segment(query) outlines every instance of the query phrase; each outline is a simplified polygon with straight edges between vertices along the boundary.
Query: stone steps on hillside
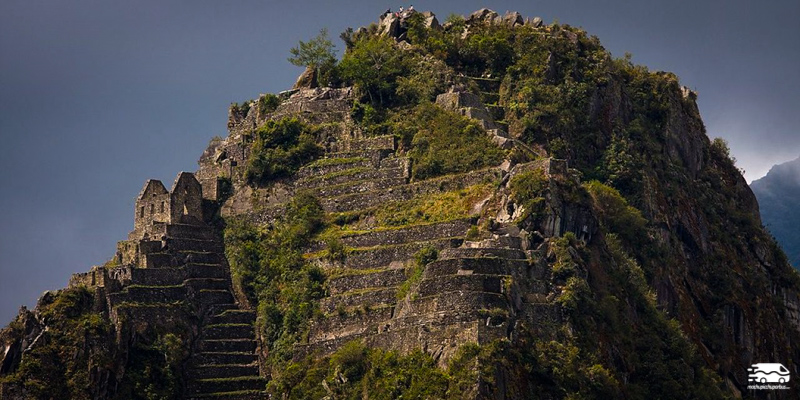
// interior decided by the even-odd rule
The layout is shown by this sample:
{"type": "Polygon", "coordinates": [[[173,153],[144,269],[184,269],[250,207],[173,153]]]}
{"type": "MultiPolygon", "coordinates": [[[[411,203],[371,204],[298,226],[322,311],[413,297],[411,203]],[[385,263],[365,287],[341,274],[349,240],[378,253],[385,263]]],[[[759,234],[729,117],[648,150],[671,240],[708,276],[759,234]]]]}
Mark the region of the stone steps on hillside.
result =
{"type": "Polygon", "coordinates": [[[202,352],[197,354],[193,357],[193,361],[199,365],[227,365],[231,364],[242,365],[257,363],[258,359],[258,356],[252,352],[202,352]]]}
{"type": "Polygon", "coordinates": [[[504,284],[509,276],[504,275],[469,274],[471,275],[444,275],[433,278],[423,279],[414,293],[421,297],[433,296],[439,293],[456,292],[481,292],[502,294],[505,293],[504,284]]]}
{"type": "Polygon", "coordinates": [[[498,168],[490,168],[481,170],[445,176],[375,191],[334,197],[320,200],[326,212],[347,212],[375,207],[386,203],[409,200],[417,196],[434,193],[439,193],[461,189],[477,184],[495,182],[502,177],[502,170],[498,168]]]}
{"type": "Polygon", "coordinates": [[[404,262],[413,258],[415,253],[425,247],[432,247],[438,250],[460,246],[463,241],[463,237],[456,237],[416,242],[407,243],[396,245],[379,246],[362,248],[355,248],[349,251],[344,261],[344,266],[349,269],[356,269],[365,270],[382,268],[396,261],[404,262]]]}
{"type": "Polygon", "coordinates": [[[332,314],[323,319],[319,320],[313,322],[309,333],[309,343],[328,340],[333,338],[364,334],[370,332],[376,332],[380,324],[392,318],[394,310],[391,306],[366,309],[351,313],[339,314],[332,314]]]}
{"type": "Polygon", "coordinates": [[[210,399],[219,400],[263,400],[266,396],[266,392],[259,390],[254,390],[246,391],[225,392],[193,395],[186,398],[189,400],[206,400],[210,399]]]}
{"type": "Polygon", "coordinates": [[[227,393],[241,391],[263,391],[266,386],[266,379],[259,376],[238,376],[240,377],[222,378],[218,378],[200,379],[192,381],[188,388],[188,392],[193,395],[202,394],[227,393]]]}
{"type": "Polygon", "coordinates": [[[339,309],[347,310],[356,307],[373,307],[388,304],[392,304],[396,303],[398,290],[396,286],[389,287],[383,286],[381,287],[375,287],[367,289],[354,290],[345,292],[327,297],[321,300],[320,307],[323,313],[329,314],[334,312],[339,309]]]}
{"type": "Polygon", "coordinates": [[[302,189],[311,190],[329,186],[335,186],[355,182],[371,180],[375,180],[408,179],[408,171],[402,167],[375,169],[371,167],[356,167],[328,174],[311,176],[295,181],[295,188],[302,189]]]}
{"type": "Polygon", "coordinates": [[[403,177],[395,178],[356,181],[346,182],[341,184],[335,185],[318,187],[311,190],[312,194],[321,199],[359,193],[370,192],[380,189],[402,185],[407,183],[407,179],[403,177]]]}
{"type": "Polygon", "coordinates": [[[182,238],[173,238],[167,237],[165,241],[166,245],[166,251],[179,252],[201,252],[224,253],[224,244],[219,240],[192,239],[182,238]]]}
{"type": "Polygon", "coordinates": [[[447,248],[442,250],[439,254],[439,259],[462,258],[475,258],[494,257],[511,260],[527,260],[527,254],[521,250],[508,248],[470,248],[461,247],[457,248],[447,248]]]}
{"type": "Polygon", "coordinates": [[[208,365],[197,365],[193,367],[191,375],[199,379],[222,378],[227,378],[243,376],[258,376],[259,372],[259,368],[257,364],[253,363],[248,364],[240,364],[216,365],[212,364],[208,365]]]}
{"type": "Polygon", "coordinates": [[[354,152],[358,151],[381,150],[394,151],[396,148],[396,138],[392,135],[383,135],[374,137],[340,141],[331,143],[329,149],[331,153],[349,151],[354,152]]]}
{"type": "Polygon", "coordinates": [[[305,178],[313,176],[318,176],[340,172],[355,168],[374,167],[373,162],[369,158],[359,157],[355,157],[353,158],[323,158],[309,164],[300,168],[295,175],[296,178],[305,178]]]}
{"type": "Polygon", "coordinates": [[[473,257],[469,258],[449,258],[445,259],[441,258],[428,264],[423,274],[423,279],[432,279],[441,276],[463,274],[511,275],[515,272],[520,274],[532,267],[527,260],[513,259],[507,259],[496,257],[473,257]]]}
{"type": "Polygon", "coordinates": [[[348,292],[379,287],[386,287],[397,286],[407,279],[404,268],[389,268],[381,270],[337,276],[328,279],[327,285],[332,296],[333,295],[342,294],[348,292]]]}
{"type": "Polygon", "coordinates": [[[248,353],[254,353],[257,347],[257,342],[253,339],[249,338],[247,339],[211,339],[199,341],[198,349],[203,352],[225,352],[248,353]]]}
{"type": "Polygon", "coordinates": [[[210,325],[229,324],[233,323],[240,324],[245,323],[250,324],[254,324],[256,319],[256,315],[255,311],[250,310],[230,309],[232,310],[227,310],[212,316],[208,318],[207,323],[210,325]]]}
{"type": "Polygon", "coordinates": [[[253,324],[245,323],[231,323],[227,324],[223,324],[207,325],[202,328],[201,339],[214,340],[237,339],[252,339],[255,335],[254,327],[253,324]]]}
{"type": "MultiPolygon", "coordinates": [[[[433,240],[443,238],[459,237],[464,236],[469,229],[474,224],[475,218],[469,217],[440,222],[409,225],[399,227],[381,228],[368,231],[349,233],[344,234],[337,239],[344,245],[350,247],[371,247],[383,245],[393,245],[433,240]]],[[[310,244],[308,251],[313,252],[320,251],[326,247],[326,242],[321,241],[310,244]]]]}

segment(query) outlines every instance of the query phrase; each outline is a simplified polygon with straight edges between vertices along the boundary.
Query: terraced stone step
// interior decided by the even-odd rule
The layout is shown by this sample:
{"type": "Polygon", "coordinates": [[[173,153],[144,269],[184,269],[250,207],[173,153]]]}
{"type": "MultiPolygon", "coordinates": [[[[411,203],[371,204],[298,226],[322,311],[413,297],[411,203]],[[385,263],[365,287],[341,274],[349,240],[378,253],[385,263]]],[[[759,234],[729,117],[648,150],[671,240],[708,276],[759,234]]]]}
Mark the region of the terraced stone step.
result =
{"type": "Polygon", "coordinates": [[[171,252],[183,252],[187,251],[196,252],[201,252],[224,253],[224,245],[222,241],[218,240],[189,239],[179,238],[168,238],[166,240],[166,249],[171,252]]]}
{"type": "Polygon", "coordinates": [[[221,240],[221,234],[214,229],[208,226],[202,225],[178,224],[164,224],[161,230],[166,237],[207,240],[221,240]]]}
{"type": "Polygon", "coordinates": [[[407,183],[407,179],[403,177],[396,178],[373,180],[368,180],[347,182],[337,185],[318,187],[312,190],[312,193],[319,198],[327,198],[351,194],[367,192],[373,191],[384,188],[399,186],[407,183]]]}
{"type": "Polygon", "coordinates": [[[446,324],[468,321],[481,320],[498,310],[506,310],[510,316],[512,308],[505,295],[483,292],[461,292],[457,291],[440,293],[433,296],[415,298],[404,305],[403,309],[398,311],[396,316],[384,325],[381,330],[397,329],[420,324],[435,324],[439,323],[446,324]]]}
{"type": "Polygon", "coordinates": [[[479,241],[467,241],[464,243],[464,247],[471,248],[500,248],[521,249],[522,241],[520,237],[516,236],[501,236],[479,241]]]}
{"type": "Polygon", "coordinates": [[[204,352],[228,352],[251,353],[255,352],[257,345],[256,341],[252,339],[219,339],[217,340],[202,340],[199,345],[199,349],[204,352]]]}
{"type": "Polygon", "coordinates": [[[228,290],[202,289],[195,294],[195,298],[202,304],[208,305],[217,304],[225,304],[232,303],[234,300],[232,293],[228,290]]]}
{"type": "Polygon", "coordinates": [[[424,297],[436,295],[440,293],[453,292],[457,291],[462,292],[477,292],[504,293],[504,282],[505,276],[501,275],[491,275],[474,274],[470,275],[451,275],[439,276],[432,279],[422,279],[417,290],[418,295],[424,297]]]}
{"type": "Polygon", "coordinates": [[[334,295],[350,291],[379,287],[396,286],[403,282],[407,279],[404,268],[395,268],[393,269],[387,269],[374,272],[356,274],[352,274],[330,278],[327,283],[330,293],[334,295]]]}
{"type": "Polygon", "coordinates": [[[188,263],[193,264],[216,265],[221,265],[223,261],[222,252],[181,250],[174,253],[170,252],[160,252],[145,254],[143,256],[143,264],[145,268],[152,268],[156,269],[161,268],[173,268],[182,266],[188,263]]]}
{"type": "Polygon", "coordinates": [[[201,353],[196,353],[192,359],[197,365],[220,364],[251,364],[257,362],[257,355],[251,352],[247,353],[225,352],[203,352],[201,353]]]}
{"type": "Polygon", "coordinates": [[[391,245],[432,240],[442,238],[459,237],[465,235],[467,231],[473,224],[473,218],[466,218],[430,224],[414,225],[395,229],[377,230],[359,234],[345,235],[340,238],[342,244],[352,247],[366,247],[382,245],[391,245]]]}
{"type": "Polygon", "coordinates": [[[323,340],[328,340],[332,338],[363,334],[371,332],[376,332],[379,326],[384,322],[392,318],[393,311],[393,307],[382,307],[378,308],[372,308],[355,313],[337,314],[330,315],[326,318],[314,322],[311,327],[309,335],[309,343],[312,343],[323,340]]]}
{"type": "Polygon", "coordinates": [[[361,306],[374,307],[380,305],[390,305],[396,303],[397,291],[397,287],[387,287],[385,288],[374,288],[350,291],[328,297],[321,300],[320,307],[323,313],[329,314],[341,308],[346,309],[361,306]]]}
{"type": "Polygon", "coordinates": [[[476,257],[472,258],[452,258],[440,259],[432,262],[427,265],[423,274],[423,279],[431,279],[436,277],[449,275],[468,274],[507,275],[513,275],[515,272],[519,274],[527,270],[530,266],[527,260],[511,259],[492,257],[476,257]]]}
{"type": "Polygon", "coordinates": [[[239,310],[239,306],[234,303],[221,303],[217,304],[209,305],[206,314],[212,316],[217,315],[229,310],[239,310]]]}
{"type": "Polygon", "coordinates": [[[188,400],[207,400],[211,399],[216,400],[263,400],[266,396],[266,392],[259,390],[253,390],[245,391],[223,392],[195,395],[188,397],[188,400]]]}
{"type": "Polygon", "coordinates": [[[524,251],[516,249],[500,248],[449,248],[442,250],[439,254],[439,259],[460,258],[493,257],[508,259],[524,260],[528,259],[524,251]]]}
{"type": "Polygon", "coordinates": [[[439,250],[456,247],[460,246],[463,241],[461,238],[446,238],[427,241],[407,243],[398,245],[379,246],[363,248],[356,248],[350,251],[347,255],[344,262],[345,267],[352,269],[375,269],[383,267],[397,261],[403,262],[412,258],[415,253],[424,247],[430,246],[439,250]]]}
{"type": "Polygon", "coordinates": [[[373,167],[373,163],[370,159],[358,157],[359,158],[344,158],[340,159],[328,158],[323,158],[303,167],[296,173],[295,178],[301,178],[330,174],[354,168],[365,167],[373,167]]]}
{"type": "Polygon", "coordinates": [[[243,376],[239,377],[223,378],[200,379],[192,381],[189,386],[188,391],[192,394],[207,394],[231,392],[246,390],[254,390],[263,391],[266,385],[266,381],[263,377],[257,376],[243,376]]]}
{"type": "Polygon", "coordinates": [[[205,265],[191,264],[184,267],[158,268],[142,268],[127,266],[113,268],[109,270],[109,276],[123,285],[178,285],[183,283],[186,279],[197,278],[206,278],[229,279],[227,271],[219,265],[205,265]]]}
{"type": "Polygon", "coordinates": [[[250,364],[218,364],[196,365],[191,370],[191,376],[192,376],[198,379],[219,378],[223,378],[245,376],[258,376],[259,372],[258,364],[252,363],[250,364]]]}
{"type": "Polygon", "coordinates": [[[330,148],[330,152],[358,151],[379,150],[387,150],[394,151],[396,148],[396,138],[392,135],[384,135],[368,138],[340,141],[332,143],[330,148]]]}
{"type": "Polygon", "coordinates": [[[232,310],[228,310],[211,316],[208,320],[208,324],[213,325],[234,323],[239,324],[243,323],[250,324],[254,323],[256,319],[255,311],[247,310],[238,310],[234,309],[232,310]]]}
{"type": "Polygon", "coordinates": [[[109,300],[112,306],[127,302],[130,303],[139,303],[143,304],[154,303],[171,303],[181,301],[186,299],[186,288],[182,285],[176,286],[128,286],[121,291],[116,293],[112,293],[108,295],[109,300]]]}
{"type": "Polygon", "coordinates": [[[383,168],[375,169],[371,167],[358,167],[323,175],[314,175],[295,181],[295,187],[301,189],[314,189],[322,187],[339,185],[351,182],[356,182],[368,180],[401,179],[408,179],[408,171],[403,168],[383,168]]]}
{"type": "MultiPolygon", "coordinates": [[[[253,324],[221,324],[219,325],[207,325],[202,329],[201,338],[205,340],[241,339],[252,339],[256,336],[253,324]]],[[[232,362],[222,363],[225,364],[236,364],[232,362]]]]}
{"type": "Polygon", "coordinates": [[[211,290],[228,290],[230,287],[230,279],[212,278],[191,278],[184,281],[184,285],[191,288],[196,291],[204,289],[211,290]]]}
{"type": "Polygon", "coordinates": [[[347,195],[324,199],[321,202],[326,212],[346,212],[366,209],[387,203],[407,200],[424,194],[446,192],[461,189],[476,184],[495,181],[502,177],[502,171],[498,167],[460,174],[456,174],[417,182],[386,189],[369,192],[347,195]]]}

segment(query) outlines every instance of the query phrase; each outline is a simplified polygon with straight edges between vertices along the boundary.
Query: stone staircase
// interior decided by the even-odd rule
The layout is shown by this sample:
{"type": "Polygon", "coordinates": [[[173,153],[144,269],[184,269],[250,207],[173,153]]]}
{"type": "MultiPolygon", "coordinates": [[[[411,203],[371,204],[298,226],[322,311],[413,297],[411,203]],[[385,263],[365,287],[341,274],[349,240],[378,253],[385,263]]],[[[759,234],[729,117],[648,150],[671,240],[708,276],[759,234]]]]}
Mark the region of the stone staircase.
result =
{"type": "Polygon", "coordinates": [[[163,235],[161,241],[148,241],[139,247],[151,250],[142,254],[144,268],[132,266],[117,267],[108,271],[116,290],[108,294],[109,309],[114,313],[132,315],[140,314],[153,315],[169,310],[193,314],[199,329],[187,364],[189,381],[184,395],[188,399],[212,398],[229,399],[249,399],[262,398],[266,382],[259,372],[256,335],[254,325],[256,316],[254,311],[239,309],[232,292],[230,273],[224,254],[224,245],[219,231],[204,225],[180,224],[163,224],[156,230],[163,235]]]}

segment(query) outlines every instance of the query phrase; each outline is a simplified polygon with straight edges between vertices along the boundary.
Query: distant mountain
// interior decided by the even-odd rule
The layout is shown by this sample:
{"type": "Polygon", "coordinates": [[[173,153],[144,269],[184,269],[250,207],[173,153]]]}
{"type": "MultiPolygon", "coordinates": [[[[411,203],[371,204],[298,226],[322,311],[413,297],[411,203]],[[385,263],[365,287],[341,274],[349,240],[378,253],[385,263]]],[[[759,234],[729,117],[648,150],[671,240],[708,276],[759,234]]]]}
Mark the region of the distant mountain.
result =
{"type": "Polygon", "coordinates": [[[800,269],[800,157],[792,161],[773,166],[766,176],[752,182],[751,187],[759,202],[762,219],[764,224],[775,237],[784,249],[791,262],[796,268],[800,269]]]}

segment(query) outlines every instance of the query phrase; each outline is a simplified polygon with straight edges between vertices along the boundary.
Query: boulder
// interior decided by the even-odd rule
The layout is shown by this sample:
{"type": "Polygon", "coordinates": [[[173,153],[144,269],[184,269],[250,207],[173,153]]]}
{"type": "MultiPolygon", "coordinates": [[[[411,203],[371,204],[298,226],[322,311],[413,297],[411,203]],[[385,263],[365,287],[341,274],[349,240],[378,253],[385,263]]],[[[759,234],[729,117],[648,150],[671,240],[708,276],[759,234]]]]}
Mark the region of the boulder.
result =
{"type": "Polygon", "coordinates": [[[422,14],[424,18],[424,23],[425,27],[432,29],[441,29],[442,27],[438,21],[434,13],[433,13],[429,11],[426,11],[422,13],[422,14]]]}
{"type": "Polygon", "coordinates": [[[311,67],[307,67],[304,71],[298,78],[295,83],[292,89],[312,89],[318,87],[318,84],[316,74],[316,70],[311,67]]]}
{"type": "Polygon", "coordinates": [[[481,8],[470,15],[467,20],[468,23],[491,23],[498,15],[496,12],[487,8],[481,8]]]}
{"type": "Polygon", "coordinates": [[[542,18],[538,17],[534,17],[533,20],[529,20],[527,23],[535,28],[537,28],[542,27],[543,23],[543,22],[542,18]]]}
{"type": "Polygon", "coordinates": [[[395,38],[399,35],[400,31],[400,18],[393,14],[389,14],[380,22],[378,31],[380,35],[387,36],[395,38]]]}
{"type": "Polygon", "coordinates": [[[524,20],[521,14],[517,12],[508,12],[502,17],[503,24],[511,28],[520,25],[524,25],[524,20]]]}

